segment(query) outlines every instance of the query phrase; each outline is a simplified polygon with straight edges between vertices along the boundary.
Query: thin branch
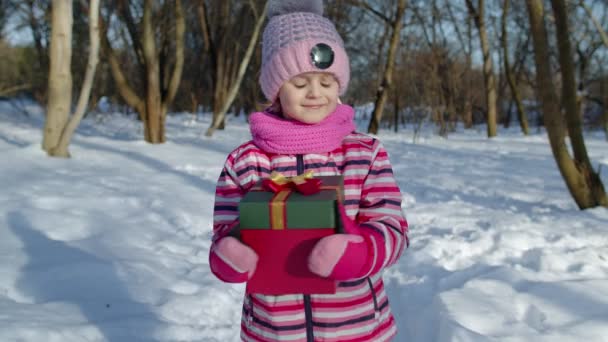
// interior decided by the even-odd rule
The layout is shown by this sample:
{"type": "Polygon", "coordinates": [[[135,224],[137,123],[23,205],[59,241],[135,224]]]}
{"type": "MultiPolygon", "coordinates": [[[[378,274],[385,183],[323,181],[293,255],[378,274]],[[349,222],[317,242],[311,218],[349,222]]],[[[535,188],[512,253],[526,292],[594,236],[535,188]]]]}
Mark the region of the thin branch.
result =
{"type": "Polygon", "coordinates": [[[6,96],[8,95],[22,90],[29,89],[31,88],[31,84],[27,83],[25,84],[23,84],[14,86],[10,86],[6,88],[2,89],[0,87],[0,96],[6,96]]]}
{"type": "Polygon", "coordinates": [[[145,64],[143,54],[143,47],[142,47],[140,34],[137,29],[134,19],[129,8],[130,4],[128,1],[121,0],[120,3],[121,11],[135,50],[137,56],[137,60],[140,66],[141,70],[145,70],[144,66],[145,64]]]}
{"type": "Polygon", "coordinates": [[[184,14],[182,9],[181,0],[176,0],[175,8],[176,24],[176,48],[175,55],[176,61],[175,65],[168,88],[168,93],[165,99],[163,99],[163,109],[161,113],[165,114],[169,105],[173,100],[177,92],[181,78],[184,62],[184,38],[186,26],[185,21],[184,14]]]}
{"type": "Polygon", "coordinates": [[[259,35],[266,16],[268,6],[266,4],[260,17],[258,17],[253,33],[246,51],[238,70],[235,82],[233,82],[232,86],[222,106],[218,116],[211,127],[209,127],[205,135],[210,137],[223,121],[226,113],[232,104],[236,96],[241,84],[254,51],[257,44],[259,35]]]}
{"type": "Polygon", "coordinates": [[[602,39],[604,46],[608,48],[608,35],[604,30],[598,21],[593,14],[590,8],[585,4],[583,0],[579,0],[579,2],[580,6],[584,8],[600,35],[602,39]]]}
{"type": "Polygon", "coordinates": [[[465,38],[456,22],[456,20],[452,7],[451,0],[446,0],[446,5],[449,18],[450,17],[459,40],[460,41],[462,50],[466,53],[465,38]]]}
{"type": "Polygon", "coordinates": [[[353,5],[356,6],[363,8],[367,10],[381,20],[386,22],[388,23],[392,23],[392,20],[381,12],[372,7],[371,5],[366,2],[368,1],[354,0],[349,0],[348,2],[353,5]]]}

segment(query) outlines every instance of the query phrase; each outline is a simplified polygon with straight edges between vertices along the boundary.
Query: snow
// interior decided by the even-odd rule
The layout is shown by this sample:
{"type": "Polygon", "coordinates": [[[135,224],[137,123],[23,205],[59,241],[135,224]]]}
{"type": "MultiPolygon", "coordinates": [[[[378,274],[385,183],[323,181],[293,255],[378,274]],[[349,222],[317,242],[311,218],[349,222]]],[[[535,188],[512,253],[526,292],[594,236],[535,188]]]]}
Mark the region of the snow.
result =
{"type": "MultiPolygon", "coordinates": [[[[92,115],[83,121],[71,145],[71,160],[47,158],[40,148],[43,111],[31,103],[25,105],[26,117],[5,101],[0,103],[0,326],[0,341],[238,341],[243,286],[220,283],[209,271],[207,259],[210,240],[214,186],[227,153],[250,136],[243,118],[232,118],[225,131],[218,131],[213,138],[201,137],[211,118],[202,115],[195,122],[189,114],[174,114],[167,119],[167,143],[155,146],[143,142],[140,124],[132,117],[116,114],[92,115]]],[[[497,138],[487,140],[484,128],[457,131],[444,140],[425,127],[414,145],[412,127],[397,134],[382,130],[380,137],[389,152],[403,196],[403,208],[410,224],[411,245],[398,264],[386,271],[385,280],[400,332],[395,341],[608,341],[608,208],[578,210],[557,170],[544,132],[525,137],[515,129],[501,130],[497,138]]],[[[587,147],[595,166],[603,165],[603,181],[607,186],[608,148],[604,136],[598,132],[586,134],[587,147]]]]}

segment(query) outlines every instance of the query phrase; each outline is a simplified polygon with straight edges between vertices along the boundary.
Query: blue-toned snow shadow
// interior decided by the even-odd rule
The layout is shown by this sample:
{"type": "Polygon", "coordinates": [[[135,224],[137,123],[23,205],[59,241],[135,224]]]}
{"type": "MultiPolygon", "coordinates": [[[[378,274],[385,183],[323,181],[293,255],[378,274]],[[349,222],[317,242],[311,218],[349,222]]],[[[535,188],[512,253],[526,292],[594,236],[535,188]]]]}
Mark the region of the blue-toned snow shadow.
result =
{"type": "Polygon", "coordinates": [[[76,306],[88,322],[99,330],[105,341],[115,342],[132,341],[153,341],[153,332],[163,324],[149,307],[133,299],[125,283],[120,278],[111,260],[105,260],[60,241],[52,240],[34,228],[26,217],[18,211],[8,212],[7,219],[8,227],[22,242],[28,262],[21,270],[17,285],[19,290],[33,299],[34,303],[61,302],[76,306]]]}

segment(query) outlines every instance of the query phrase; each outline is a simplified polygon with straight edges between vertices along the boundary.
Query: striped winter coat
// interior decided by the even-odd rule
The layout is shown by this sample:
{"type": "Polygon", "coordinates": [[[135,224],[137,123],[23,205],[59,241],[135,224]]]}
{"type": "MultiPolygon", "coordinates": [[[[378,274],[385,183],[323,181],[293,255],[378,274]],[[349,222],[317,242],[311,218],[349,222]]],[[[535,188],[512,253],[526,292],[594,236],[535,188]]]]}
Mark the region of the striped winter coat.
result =
{"type": "MultiPolygon", "coordinates": [[[[407,224],[401,212],[401,193],[394,179],[391,165],[386,152],[379,141],[364,134],[352,133],[345,138],[342,146],[328,153],[297,155],[280,155],[265,153],[251,141],[243,144],[229,154],[217,185],[214,218],[214,241],[226,235],[232,227],[238,224],[237,203],[258,179],[268,177],[273,170],[292,177],[312,169],[316,175],[335,175],[340,174],[344,175],[345,207],[347,214],[365,227],[381,231],[385,239],[386,256],[385,267],[395,263],[408,243],[407,236],[407,224]]],[[[368,277],[339,283],[337,293],[330,295],[295,295],[273,296],[252,294],[245,296],[242,312],[241,337],[243,341],[300,341],[304,342],[321,341],[389,341],[396,333],[396,326],[390,310],[381,272],[368,277]]]]}

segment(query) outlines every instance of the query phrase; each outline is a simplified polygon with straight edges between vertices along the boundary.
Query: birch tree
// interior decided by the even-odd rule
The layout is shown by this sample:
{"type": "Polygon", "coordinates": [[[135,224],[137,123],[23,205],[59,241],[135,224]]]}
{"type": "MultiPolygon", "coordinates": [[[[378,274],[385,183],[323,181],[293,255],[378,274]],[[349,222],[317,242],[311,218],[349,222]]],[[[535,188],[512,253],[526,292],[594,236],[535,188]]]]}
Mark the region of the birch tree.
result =
{"type": "Polygon", "coordinates": [[[52,33],[50,55],[49,90],[49,99],[43,139],[43,148],[49,156],[66,158],[70,156],[68,149],[69,144],[74,133],[86,111],[98,62],[99,42],[99,0],[90,0],[88,12],[89,20],[89,32],[90,46],[86,72],[75,111],[70,117],[72,78],[70,67],[71,61],[72,13],[72,0],[54,0],[52,11],[52,33]]]}
{"type": "Polygon", "coordinates": [[[48,81],[48,91],[49,99],[47,105],[47,111],[44,129],[42,148],[49,154],[52,149],[56,146],[63,130],[67,122],[71,105],[72,83],[72,76],[70,67],[72,50],[71,47],[73,18],[72,17],[72,0],[52,0],[52,26],[50,48],[50,65],[48,81]]]}

